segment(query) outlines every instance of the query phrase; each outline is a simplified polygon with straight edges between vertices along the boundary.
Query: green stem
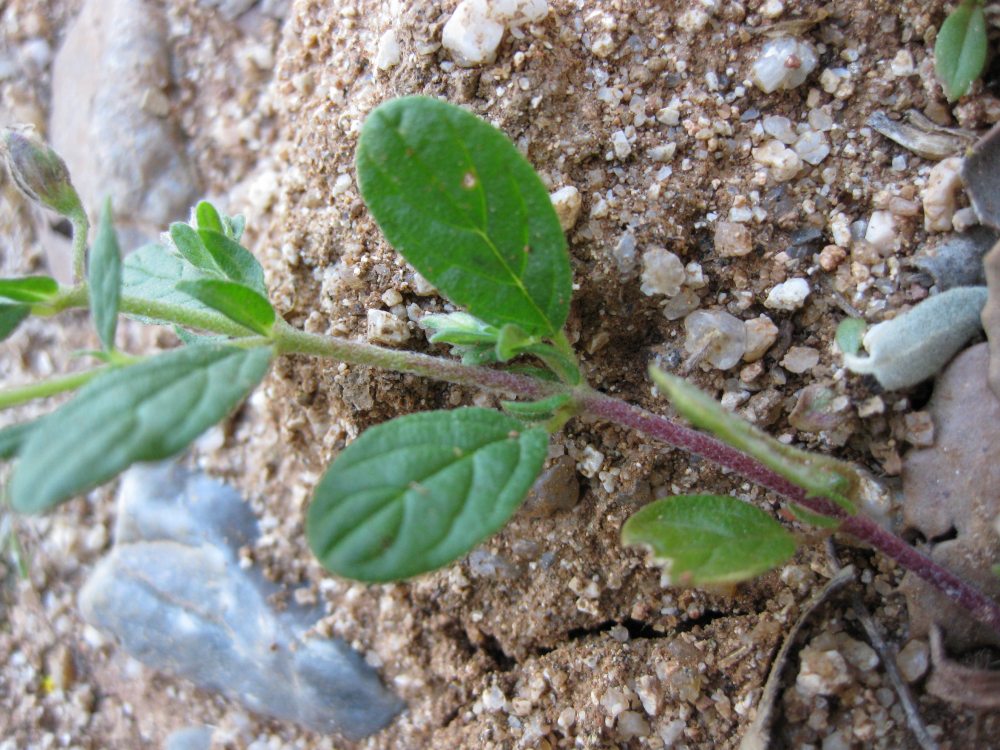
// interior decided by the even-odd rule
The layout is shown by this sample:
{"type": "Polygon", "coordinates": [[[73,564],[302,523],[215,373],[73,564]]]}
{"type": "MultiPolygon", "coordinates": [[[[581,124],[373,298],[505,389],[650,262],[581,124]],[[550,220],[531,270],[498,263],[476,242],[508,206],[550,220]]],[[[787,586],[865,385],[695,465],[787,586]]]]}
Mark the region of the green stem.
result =
{"type": "Polygon", "coordinates": [[[81,208],[70,216],[73,235],[73,267],[75,280],[82,283],[86,278],[86,260],[89,224],[86,214],[81,208]]]}
{"type": "Polygon", "coordinates": [[[24,386],[7,389],[0,391],[0,409],[4,409],[61,393],[78,389],[95,377],[108,370],[108,367],[101,367],[90,370],[37,382],[24,386]]]}

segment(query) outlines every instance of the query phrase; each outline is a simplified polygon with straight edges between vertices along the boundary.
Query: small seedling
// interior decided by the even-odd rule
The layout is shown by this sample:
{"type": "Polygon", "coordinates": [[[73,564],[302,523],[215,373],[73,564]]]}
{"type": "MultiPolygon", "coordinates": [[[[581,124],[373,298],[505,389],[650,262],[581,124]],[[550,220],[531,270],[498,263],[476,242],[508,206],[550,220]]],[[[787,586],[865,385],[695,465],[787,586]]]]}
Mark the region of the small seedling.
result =
{"type": "MultiPolygon", "coordinates": [[[[95,369],[0,392],[0,408],[78,389],[75,399],[33,422],[0,429],[0,457],[16,459],[10,482],[11,505],[20,512],[42,512],[112,478],[133,462],[165,458],[181,452],[197,435],[229,414],[262,379],[275,356],[307,354],[448,381],[504,394],[503,411],[470,407],[402,416],[367,430],[336,457],[317,486],[305,523],[309,545],[321,563],[337,575],[364,581],[395,581],[439,568],[461,557],[508,522],[541,471],[552,435],[577,414],[606,420],[707,458],[779,494],[801,522],[855,535],[917,573],[1000,632],[1000,606],[859,512],[861,478],[851,465],[784,445],[721,409],[715,401],[680,379],[654,368],[651,378],[685,418],[714,437],[599,392],[586,384],[564,330],[572,297],[571,266],[563,234],[545,188],[531,166],[501,132],[458,107],[419,96],[384,103],[369,116],[358,144],[357,165],[361,194],[388,239],[447,299],[465,310],[423,319],[431,341],[448,344],[460,361],[303,332],[284,322],[269,301],[262,267],[240,243],[244,222],[200,202],[190,222],[173,224],[163,242],[138,249],[121,262],[107,206],[89,257],[89,273],[84,283],[86,241],[78,236],[78,284],[65,288],[46,278],[0,280],[2,334],[9,335],[23,318],[89,306],[103,347],[95,369]],[[132,355],[115,349],[115,322],[119,313],[148,323],[174,325],[185,345],[158,354],[132,355]]],[[[772,569],[793,555],[797,537],[768,513],[732,496],[692,495],[657,500],[634,515],[623,527],[623,543],[649,548],[673,583],[729,586],[772,569]]],[[[42,188],[65,196],[71,188],[63,167],[42,188]]],[[[31,157],[11,159],[7,160],[15,175],[31,157]]],[[[52,160],[43,146],[34,143],[34,152],[52,160]]]]}
{"type": "Polygon", "coordinates": [[[988,42],[984,9],[984,0],[963,0],[947,17],[939,30],[934,50],[936,72],[949,102],[956,101],[968,92],[973,82],[981,75],[986,63],[988,42]]]}

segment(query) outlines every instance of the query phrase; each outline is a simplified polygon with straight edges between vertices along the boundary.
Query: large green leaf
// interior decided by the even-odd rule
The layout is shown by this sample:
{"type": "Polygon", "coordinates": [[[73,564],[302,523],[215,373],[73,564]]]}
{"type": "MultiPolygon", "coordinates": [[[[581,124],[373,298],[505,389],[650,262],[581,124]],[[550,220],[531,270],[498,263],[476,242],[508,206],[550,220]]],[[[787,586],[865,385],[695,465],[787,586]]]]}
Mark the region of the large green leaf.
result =
{"type": "Polygon", "coordinates": [[[43,302],[54,296],[59,290],[58,284],[54,279],[44,276],[34,276],[30,277],[10,278],[0,279],[0,297],[17,302],[28,303],[43,302]]]}
{"type": "Polygon", "coordinates": [[[528,335],[551,336],[561,329],[567,317],[571,293],[571,272],[565,240],[547,192],[533,169],[502,132],[458,107],[426,97],[408,97],[384,103],[370,114],[362,130],[357,153],[357,166],[361,192],[368,206],[391,244],[447,297],[490,325],[518,324],[528,335]]]}
{"type": "Polygon", "coordinates": [[[4,340],[14,332],[20,324],[30,313],[30,306],[25,304],[12,304],[0,303],[0,341],[4,340]]]}
{"type": "Polygon", "coordinates": [[[134,462],[156,460],[176,455],[202,432],[229,414],[265,374],[272,354],[271,348],[246,349],[211,345],[192,345],[161,354],[134,365],[116,369],[91,381],[71,401],[45,417],[29,435],[19,451],[19,460],[11,477],[10,494],[13,507],[22,512],[40,512],[114,477],[134,462]]]}
{"type": "Polygon", "coordinates": [[[947,17],[938,34],[934,51],[936,71],[949,101],[955,101],[968,92],[971,85],[981,74],[986,62],[988,41],[982,0],[965,0],[947,17]]]}
{"type": "Polygon", "coordinates": [[[123,265],[123,294],[133,299],[150,303],[148,309],[141,312],[129,312],[145,322],[172,324],[172,320],[157,315],[157,305],[179,306],[195,312],[205,320],[207,326],[214,330],[224,330],[229,319],[178,288],[180,282],[211,278],[183,259],[173,254],[160,244],[150,244],[138,249],[126,258],[123,265]]]}
{"type": "Polygon", "coordinates": [[[310,547],[324,566],[338,575],[362,581],[390,581],[409,577],[449,564],[502,527],[520,504],[539,473],[547,453],[548,435],[543,429],[528,429],[516,420],[493,410],[465,408],[451,411],[435,411],[401,417],[367,430],[338,456],[320,482],[308,512],[307,531],[310,547]]]}
{"type": "Polygon", "coordinates": [[[663,567],[665,575],[673,585],[690,586],[737,583],[771,570],[790,558],[796,548],[794,537],[779,523],[759,508],[731,497],[715,495],[675,496],[650,503],[628,519],[622,529],[622,543],[627,546],[641,545],[650,549],[655,563],[663,567]]]}
{"type": "Polygon", "coordinates": [[[178,290],[188,294],[221,313],[231,320],[264,336],[269,336],[273,328],[276,318],[275,312],[269,301],[254,290],[235,282],[218,279],[205,279],[201,280],[179,282],[178,290]]]}
{"type": "Polygon", "coordinates": [[[94,324],[105,350],[110,351],[114,349],[114,341],[121,293],[122,277],[122,263],[118,240],[112,223],[111,202],[108,198],[103,207],[96,237],[89,253],[88,266],[89,301],[94,324]]]}

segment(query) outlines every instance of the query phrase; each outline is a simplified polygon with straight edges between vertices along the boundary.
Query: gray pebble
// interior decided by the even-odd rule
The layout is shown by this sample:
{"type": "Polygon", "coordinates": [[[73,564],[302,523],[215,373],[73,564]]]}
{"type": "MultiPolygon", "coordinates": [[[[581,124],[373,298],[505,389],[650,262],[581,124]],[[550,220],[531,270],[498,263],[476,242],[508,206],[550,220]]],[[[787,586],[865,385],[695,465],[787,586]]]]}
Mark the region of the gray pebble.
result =
{"type": "Polygon", "coordinates": [[[94,626],[114,634],[128,653],[152,668],[187,678],[202,688],[219,691],[256,712],[295,723],[321,733],[338,732],[354,741],[382,729],[404,707],[401,701],[383,688],[375,671],[343,641],[304,636],[320,611],[293,606],[277,613],[268,602],[280,590],[255,570],[240,567],[238,549],[257,538],[256,523],[247,505],[232,488],[172,464],[135,466],[124,475],[119,496],[115,546],[96,568],[79,595],[83,617],[94,626]]]}
{"type": "Polygon", "coordinates": [[[921,249],[912,260],[913,265],[931,276],[940,291],[962,286],[976,286],[985,284],[985,276],[983,258],[1000,237],[1000,233],[985,226],[977,226],[964,233],[948,235],[942,241],[921,249]]]}

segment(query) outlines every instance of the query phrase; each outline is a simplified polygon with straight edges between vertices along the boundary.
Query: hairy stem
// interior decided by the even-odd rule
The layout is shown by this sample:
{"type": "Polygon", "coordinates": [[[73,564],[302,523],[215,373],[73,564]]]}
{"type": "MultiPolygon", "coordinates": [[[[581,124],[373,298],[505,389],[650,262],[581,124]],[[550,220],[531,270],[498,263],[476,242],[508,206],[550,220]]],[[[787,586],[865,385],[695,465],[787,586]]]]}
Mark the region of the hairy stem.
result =
{"type": "Polygon", "coordinates": [[[648,436],[703,457],[779,494],[791,502],[817,513],[839,519],[839,531],[850,534],[889,557],[933,586],[970,613],[977,620],[1000,633],[1000,604],[879,525],[871,518],[862,514],[850,515],[830,501],[815,497],[807,497],[805,491],[748,456],[708,435],[696,431],[617,399],[592,391],[577,398],[584,412],[631,428],[648,436]]]}
{"type": "Polygon", "coordinates": [[[86,258],[89,227],[89,223],[85,211],[81,208],[70,217],[72,227],[73,245],[73,267],[75,280],[82,283],[86,278],[86,258]]]}
{"type": "Polygon", "coordinates": [[[37,382],[24,386],[7,389],[0,391],[0,409],[5,409],[39,399],[78,389],[100,374],[108,370],[107,366],[37,382]]]}

